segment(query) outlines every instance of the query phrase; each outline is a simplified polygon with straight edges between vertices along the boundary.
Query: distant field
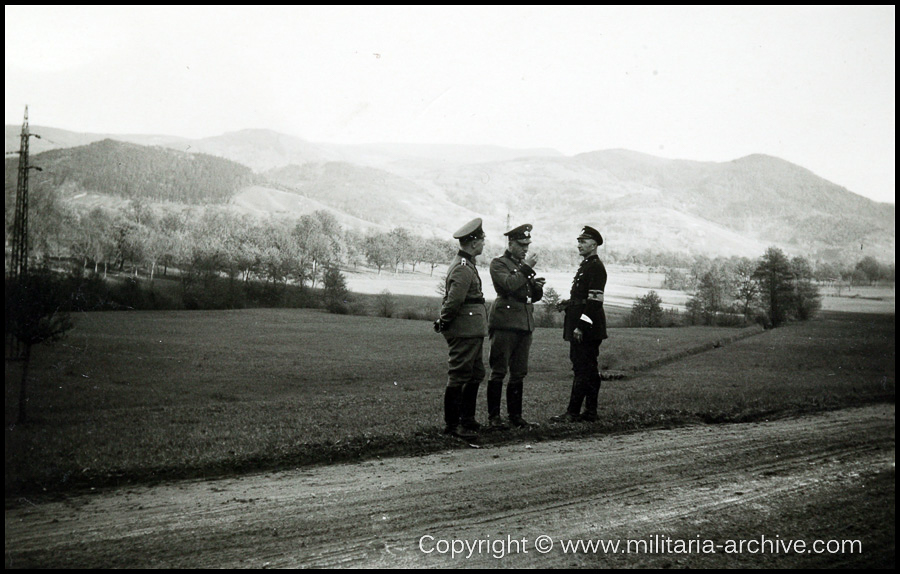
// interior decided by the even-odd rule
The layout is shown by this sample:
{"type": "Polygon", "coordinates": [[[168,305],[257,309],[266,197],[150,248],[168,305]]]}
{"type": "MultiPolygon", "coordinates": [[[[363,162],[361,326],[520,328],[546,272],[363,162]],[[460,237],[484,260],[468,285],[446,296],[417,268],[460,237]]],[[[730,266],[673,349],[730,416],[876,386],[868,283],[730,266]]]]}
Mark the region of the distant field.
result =
{"type": "MultiPolygon", "coordinates": [[[[442,396],[446,378],[446,345],[426,321],[333,315],[315,310],[252,309],[235,311],[123,312],[78,314],[75,327],[61,344],[35,347],[30,380],[29,425],[14,425],[20,363],[5,364],[5,474],[7,491],[63,488],[160,477],[199,476],[259,468],[274,468],[393,454],[428,452],[457,444],[442,435],[442,396]]],[[[483,438],[487,441],[527,440],[703,421],[734,421],[883,400],[894,400],[894,328],[893,315],[826,314],[819,320],[760,333],[758,328],[613,329],[600,351],[603,369],[626,377],[603,383],[601,424],[575,428],[547,426],[483,438]]],[[[563,410],[572,381],[567,348],[559,329],[537,330],[525,395],[525,416],[541,422],[563,410]]],[[[483,391],[478,416],[484,419],[483,391]]]]}
{"type": "MultiPolygon", "coordinates": [[[[632,268],[614,265],[608,265],[609,278],[605,295],[608,306],[620,307],[630,310],[635,300],[653,290],[660,296],[665,309],[685,310],[685,305],[691,297],[690,293],[662,288],[666,276],[662,273],[637,271],[632,268]]],[[[350,290],[358,293],[375,294],[388,290],[395,295],[409,295],[431,297],[438,297],[438,287],[447,266],[440,266],[431,273],[428,268],[420,266],[415,273],[394,273],[386,271],[379,274],[371,271],[357,272],[345,271],[350,290]]],[[[839,291],[832,287],[823,287],[819,289],[822,296],[823,310],[871,313],[893,313],[895,304],[894,287],[844,287],[839,291]]],[[[561,297],[567,298],[575,270],[543,272],[538,267],[538,275],[547,278],[547,286],[554,288],[561,297]]],[[[496,298],[486,263],[480,263],[480,271],[485,297],[490,300],[496,298]]]]}
{"type": "Polygon", "coordinates": [[[866,313],[895,313],[895,295],[894,288],[882,287],[853,287],[852,289],[844,288],[839,291],[831,287],[820,289],[822,297],[822,309],[828,311],[836,311],[866,313]]]}
{"type": "MultiPolygon", "coordinates": [[[[396,295],[437,296],[441,279],[446,271],[446,266],[436,267],[432,274],[427,267],[421,267],[414,273],[393,273],[385,270],[381,274],[367,270],[360,272],[344,271],[350,291],[369,294],[380,293],[387,290],[396,295]]],[[[644,295],[651,289],[657,291],[663,301],[665,308],[674,308],[683,311],[688,296],[685,292],[662,289],[664,274],[654,273],[642,273],[622,270],[610,265],[608,269],[610,277],[606,292],[606,301],[610,305],[630,308],[636,298],[644,295]]],[[[575,272],[555,271],[546,272],[538,269],[538,275],[547,279],[546,285],[555,289],[562,298],[567,298],[575,272]]],[[[480,264],[479,271],[486,299],[491,300],[496,298],[486,261],[480,264]]]]}

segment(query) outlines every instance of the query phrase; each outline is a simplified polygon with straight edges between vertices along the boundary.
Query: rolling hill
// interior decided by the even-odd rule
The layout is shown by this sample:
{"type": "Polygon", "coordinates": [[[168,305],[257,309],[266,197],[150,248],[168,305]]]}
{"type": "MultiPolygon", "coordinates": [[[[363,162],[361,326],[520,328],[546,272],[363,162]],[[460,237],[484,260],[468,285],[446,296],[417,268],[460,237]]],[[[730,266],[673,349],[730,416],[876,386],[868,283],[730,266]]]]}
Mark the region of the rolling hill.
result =
{"type": "MultiPolygon", "coordinates": [[[[394,144],[348,146],[317,144],[268,130],[246,130],[198,140],[161,136],[100,136],[32,126],[43,138],[32,142],[33,162],[50,168],[44,180],[71,198],[86,191],[113,196],[145,189],[167,201],[231,203],[236,210],[298,216],[321,208],[332,212],[346,226],[361,229],[389,229],[400,225],[420,235],[447,237],[470,217],[482,217],[491,240],[500,242],[507,223],[532,222],[537,241],[551,247],[570,247],[581,224],[593,224],[603,232],[609,248],[621,253],[644,251],[757,257],[770,245],[817,259],[858,259],[866,255],[893,262],[895,205],[875,203],[791,163],[767,155],[753,155],[726,162],[703,162],[665,159],[626,150],[603,150],[569,157],[549,149],[517,150],[487,146],[421,146],[394,144]],[[123,169],[123,157],[132,167],[123,169]]],[[[19,126],[6,126],[6,151],[17,150],[19,126]]],[[[7,161],[7,195],[15,177],[15,159],[7,161]]]]}

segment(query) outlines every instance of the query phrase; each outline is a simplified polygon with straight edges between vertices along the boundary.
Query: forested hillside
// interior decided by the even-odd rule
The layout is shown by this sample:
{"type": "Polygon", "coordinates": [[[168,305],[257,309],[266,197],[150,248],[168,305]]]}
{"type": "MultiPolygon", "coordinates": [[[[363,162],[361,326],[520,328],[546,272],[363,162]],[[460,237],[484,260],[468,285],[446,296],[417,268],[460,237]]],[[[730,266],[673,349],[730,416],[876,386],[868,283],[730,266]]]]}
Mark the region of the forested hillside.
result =
{"type": "MultiPolygon", "coordinates": [[[[42,170],[30,172],[30,188],[35,195],[51,189],[69,196],[80,193],[99,193],[158,202],[172,202],[190,204],[225,203],[240,189],[254,182],[256,177],[250,168],[225,159],[208,155],[180,152],[160,147],[143,146],[106,139],[85,146],[52,150],[32,156],[30,163],[42,170]]],[[[15,193],[18,157],[5,160],[5,185],[8,205],[10,192],[15,193]]]]}

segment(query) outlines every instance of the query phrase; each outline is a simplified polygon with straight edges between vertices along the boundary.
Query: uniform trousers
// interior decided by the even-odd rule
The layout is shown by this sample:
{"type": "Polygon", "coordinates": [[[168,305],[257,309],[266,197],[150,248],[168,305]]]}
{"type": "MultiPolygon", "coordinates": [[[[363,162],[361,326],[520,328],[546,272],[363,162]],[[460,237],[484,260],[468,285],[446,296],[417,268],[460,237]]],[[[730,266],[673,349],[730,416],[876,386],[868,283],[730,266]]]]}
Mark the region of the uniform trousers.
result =
{"type": "Polygon", "coordinates": [[[445,394],[445,422],[450,427],[454,427],[460,424],[466,425],[475,421],[476,403],[479,386],[486,373],[483,361],[483,337],[448,337],[447,341],[449,349],[448,372],[448,382],[445,394]]]}
{"type": "Polygon", "coordinates": [[[573,385],[567,412],[574,415],[579,415],[583,402],[586,414],[597,416],[598,396],[601,383],[598,360],[599,354],[599,348],[602,340],[580,342],[570,341],[570,358],[574,375],[573,385]]]}
{"type": "Polygon", "coordinates": [[[523,384],[528,368],[529,353],[532,341],[532,333],[528,331],[514,330],[502,330],[498,329],[491,332],[491,348],[489,358],[491,373],[487,391],[488,413],[490,418],[500,417],[503,381],[509,371],[509,378],[506,395],[507,403],[507,412],[510,417],[520,417],[522,413],[522,406],[523,384]]]}

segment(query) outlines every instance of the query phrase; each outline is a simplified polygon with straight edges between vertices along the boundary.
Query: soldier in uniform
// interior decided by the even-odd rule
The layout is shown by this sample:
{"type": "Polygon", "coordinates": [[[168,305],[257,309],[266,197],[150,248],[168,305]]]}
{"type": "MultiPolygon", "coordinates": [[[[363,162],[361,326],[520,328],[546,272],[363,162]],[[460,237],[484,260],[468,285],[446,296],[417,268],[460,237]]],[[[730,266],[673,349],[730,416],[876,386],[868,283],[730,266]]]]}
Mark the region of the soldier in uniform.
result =
{"type": "Polygon", "coordinates": [[[577,239],[579,253],[583,258],[572,284],[569,299],[560,303],[560,309],[565,309],[564,339],[570,342],[570,357],[574,374],[574,379],[569,404],[565,414],[552,418],[553,422],[596,421],[598,417],[597,411],[598,395],[601,382],[598,361],[600,343],[607,338],[606,319],[603,303],[607,276],[605,267],[597,255],[597,248],[604,242],[601,234],[594,228],[585,225],[577,239]],[[580,412],[584,402],[584,413],[580,412]]]}
{"type": "Polygon", "coordinates": [[[491,308],[488,325],[491,344],[489,359],[491,370],[487,391],[489,426],[495,429],[505,429],[506,425],[501,418],[501,403],[503,382],[508,370],[509,378],[506,394],[507,410],[510,424],[520,428],[529,425],[522,417],[523,384],[528,368],[528,358],[534,329],[533,304],[542,298],[544,279],[535,277],[536,256],[528,253],[531,240],[532,224],[524,224],[503,234],[508,238],[508,247],[504,254],[491,262],[490,274],[497,296],[491,308]]]}
{"type": "Polygon", "coordinates": [[[485,375],[483,359],[483,344],[487,331],[487,315],[481,282],[475,263],[475,258],[482,253],[485,241],[481,218],[475,218],[453,234],[460,244],[458,253],[449,266],[445,284],[445,291],[439,319],[435,321],[435,330],[443,334],[448,344],[449,354],[448,384],[445,392],[444,405],[446,428],[445,432],[463,438],[475,438],[480,426],[475,419],[476,403],[479,386],[485,375]]]}

